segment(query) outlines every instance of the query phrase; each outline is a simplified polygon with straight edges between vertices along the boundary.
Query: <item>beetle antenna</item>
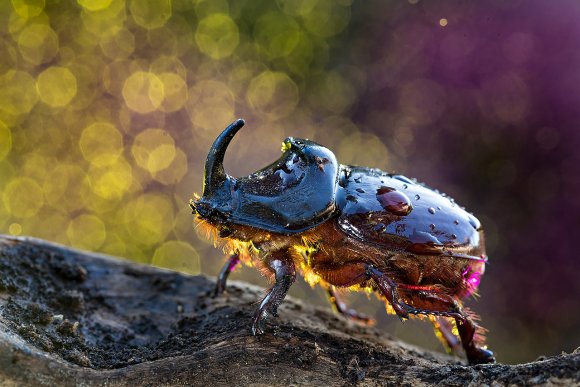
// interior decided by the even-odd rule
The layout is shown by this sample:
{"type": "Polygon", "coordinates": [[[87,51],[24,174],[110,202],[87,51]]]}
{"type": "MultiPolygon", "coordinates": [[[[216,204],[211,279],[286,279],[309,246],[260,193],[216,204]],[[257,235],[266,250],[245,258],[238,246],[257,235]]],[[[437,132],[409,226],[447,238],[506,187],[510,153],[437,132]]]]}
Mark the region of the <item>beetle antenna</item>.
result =
{"type": "Polygon", "coordinates": [[[224,183],[226,179],[226,175],[223,166],[223,162],[226,150],[229,144],[237,132],[243,127],[245,123],[243,119],[238,119],[231,124],[217,137],[209,151],[206,162],[204,176],[203,197],[209,194],[224,183]]]}

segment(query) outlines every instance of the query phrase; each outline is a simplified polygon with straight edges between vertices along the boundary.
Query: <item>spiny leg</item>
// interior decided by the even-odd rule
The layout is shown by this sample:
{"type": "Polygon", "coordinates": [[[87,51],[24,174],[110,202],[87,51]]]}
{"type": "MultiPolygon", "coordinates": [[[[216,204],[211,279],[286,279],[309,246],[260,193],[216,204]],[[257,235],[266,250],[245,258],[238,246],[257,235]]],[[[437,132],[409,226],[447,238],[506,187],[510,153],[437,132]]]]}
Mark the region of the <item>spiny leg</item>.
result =
{"type": "Polygon", "coordinates": [[[473,321],[466,313],[462,311],[457,302],[450,296],[445,294],[425,291],[418,291],[417,294],[421,297],[435,301],[448,308],[446,311],[423,309],[416,308],[401,301],[398,293],[397,284],[386,274],[381,272],[372,265],[367,265],[366,269],[366,273],[376,284],[400,318],[408,318],[409,313],[414,314],[421,314],[450,317],[455,318],[462,345],[465,351],[470,364],[494,363],[495,359],[492,352],[486,349],[482,348],[475,342],[474,338],[477,325],[473,321]]]}
{"type": "Polygon", "coordinates": [[[474,338],[477,326],[470,317],[466,315],[463,320],[456,318],[457,327],[462,344],[470,364],[476,364],[495,363],[495,358],[493,352],[487,349],[481,347],[475,342],[474,338]]]}
{"type": "Polygon", "coordinates": [[[275,282],[266,295],[260,304],[254,316],[252,326],[252,333],[255,335],[264,333],[264,325],[265,321],[270,315],[277,316],[277,309],[287,295],[288,291],[295,280],[296,274],[294,263],[290,256],[286,251],[273,253],[267,260],[267,266],[274,274],[275,282]]]}
{"type": "Polygon", "coordinates": [[[442,317],[433,317],[432,321],[434,326],[435,332],[437,336],[440,340],[446,349],[454,353],[458,353],[462,347],[459,339],[453,332],[453,326],[449,319],[442,317]]]}
{"type": "Polygon", "coordinates": [[[228,278],[230,274],[235,268],[240,261],[239,254],[235,252],[235,254],[230,255],[228,259],[222,268],[217,278],[216,286],[214,292],[214,296],[218,296],[225,291],[226,287],[227,278],[228,278]]]}
{"type": "Polygon", "coordinates": [[[331,285],[327,290],[328,297],[330,302],[335,310],[342,315],[349,319],[354,320],[358,322],[370,325],[374,325],[375,321],[370,317],[353,309],[349,308],[339,295],[334,286],[331,285]]]}

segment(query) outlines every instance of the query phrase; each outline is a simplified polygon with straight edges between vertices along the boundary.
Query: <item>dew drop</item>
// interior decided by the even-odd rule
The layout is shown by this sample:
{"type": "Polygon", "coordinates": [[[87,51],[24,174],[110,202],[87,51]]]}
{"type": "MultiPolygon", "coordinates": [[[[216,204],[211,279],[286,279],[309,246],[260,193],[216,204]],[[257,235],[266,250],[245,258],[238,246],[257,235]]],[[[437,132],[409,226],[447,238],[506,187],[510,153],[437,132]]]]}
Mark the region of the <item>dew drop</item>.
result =
{"type": "Polygon", "coordinates": [[[454,223],[455,225],[459,225],[459,221],[456,219],[455,218],[454,223]]]}
{"type": "Polygon", "coordinates": [[[407,184],[403,184],[403,188],[406,189],[408,188],[408,185],[407,184]]]}
{"type": "Polygon", "coordinates": [[[419,200],[420,199],[420,195],[416,194],[414,198],[416,199],[414,200],[419,200]]]}
{"type": "Polygon", "coordinates": [[[457,235],[455,234],[451,234],[450,238],[454,240],[455,239],[457,239],[457,235]]]}
{"type": "Polygon", "coordinates": [[[429,207],[428,210],[429,213],[431,214],[435,214],[436,211],[435,210],[433,207],[429,207]]]}
{"type": "Polygon", "coordinates": [[[435,224],[429,224],[429,227],[432,231],[435,230],[436,227],[435,224]]]}
{"type": "Polygon", "coordinates": [[[400,216],[404,216],[409,214],[412,210],[412,206],[409,198],[403,193],[398,191],[390,187],[382,186],[377,190],[376,197],[378,201],[384,209],[396,215],[400,216]]]}
{"type": "Polygon", "coordinates": [[[439,206],[437,206],[437,210],[441,210],[441,207],[439,206]]]}
{"type": "Polygon", "coordinates": [[[360,193],[365,193],[365,191],[361,188],[357,188],[356,191],[360,193]]]}
{"type": "Polygon", "coordinates": [[[386,225],[382,223],[378,223],[373,229],[374,231],[379,232],[381,233],[386,231],[386,225]]]}

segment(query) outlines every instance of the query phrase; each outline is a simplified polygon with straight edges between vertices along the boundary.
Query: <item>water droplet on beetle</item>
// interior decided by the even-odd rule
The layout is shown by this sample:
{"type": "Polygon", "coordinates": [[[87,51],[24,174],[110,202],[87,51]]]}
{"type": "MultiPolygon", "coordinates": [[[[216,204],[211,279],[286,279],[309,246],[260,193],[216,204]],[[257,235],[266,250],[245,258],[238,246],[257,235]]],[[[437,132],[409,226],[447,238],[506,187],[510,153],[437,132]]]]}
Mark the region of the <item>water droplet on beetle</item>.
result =
{"type": "Polygon", "coordinates": [[[450,238],[453,239],[457,239],[457,235],[455,234],[451,234],[450,238]]]}
{"type": "Polygon", "coordinates": [[[435,224],[429,224],[429,227],[432,231],[435,230],[436,227],[435,224]]]}
{"type": "Polygon", "coordinates": [[[406,189],[408,188],[408,185],[407,184],[403,184],[403,188],[406,189]]]}
{"type": "Polygon", "coordinates": [[[354,180],[356,183],[360,183],[362,181],[362,177],[361,175],[357,175],[354,179],[354,180]]]}
{"type": "Polygon", "coordinates": [[[409,214],[412,210],[412,206],[409,198],[403,193],[398,191],[390,187],[382,186],[377,189],[376,197],[378,201],[384,209],[396,215],[400,216],[404,216],[409,214]]]}
{"type": "Polygon", "coordinates": [[[420,199],[420,195],[416,194],[414,198],[416,199],[414,200],[419,200],[420,199]]]}
{"type": "Polygon", "coordinates": [[[429,213],[431,214],[435,214],[436,211],[435,210],[433,207],[429,207],[428,210],[429,213]]]}
{"type": "Polygon", "coordinates": [[[357,188],[356,191],[360,193],[365,193],[365,191],[361,188],[357,188]]]}
{"type": "Polygon", "coordinates": [[[386,231],[386,225],[382,223],[379,223],[372,229],[377,232],[381,232],[381,233],[386,231]]]}
{"type": "Polygon", "coordinates": [[[441,210],[441,207],[439,206],[437,206],[437,210],[441,210]]]}
{"type": "Polygon", "coordinates": [[[459,225],[459,221],[456,219],[455,218],[454,223],[455,225],[459,225]]]}

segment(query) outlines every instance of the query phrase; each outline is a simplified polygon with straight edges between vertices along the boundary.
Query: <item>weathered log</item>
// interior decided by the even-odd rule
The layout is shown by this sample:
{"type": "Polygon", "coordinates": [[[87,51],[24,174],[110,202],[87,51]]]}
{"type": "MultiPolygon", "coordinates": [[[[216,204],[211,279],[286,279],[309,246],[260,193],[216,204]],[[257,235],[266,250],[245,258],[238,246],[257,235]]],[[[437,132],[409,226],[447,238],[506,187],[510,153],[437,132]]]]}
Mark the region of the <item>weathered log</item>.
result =
{"type": "Polygon", "coordinates": [[[371,385],[492,384],[580,384],[580,353],[566,354],[520,365],[491,365],[465,366],[459,359],[422,350],[399,341],[375,329],[358,326],[322,309],[288,298],[264,336],[253,337],[250,332],[249,321],[263,290],[244,283],[230,282],[226,294],[215,298],[210,295],[216,282],[203,276],[189,276],[97,254],[82,252],[36,239],[0,236],[0,386],[11,385],[105,385],[122,386],[153,385],[371,385]]]}

